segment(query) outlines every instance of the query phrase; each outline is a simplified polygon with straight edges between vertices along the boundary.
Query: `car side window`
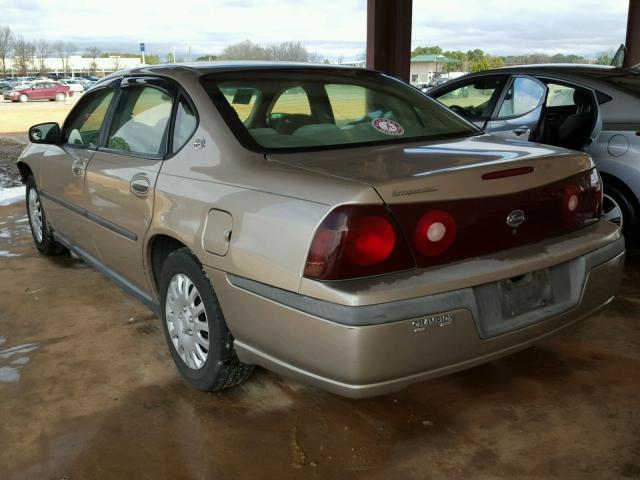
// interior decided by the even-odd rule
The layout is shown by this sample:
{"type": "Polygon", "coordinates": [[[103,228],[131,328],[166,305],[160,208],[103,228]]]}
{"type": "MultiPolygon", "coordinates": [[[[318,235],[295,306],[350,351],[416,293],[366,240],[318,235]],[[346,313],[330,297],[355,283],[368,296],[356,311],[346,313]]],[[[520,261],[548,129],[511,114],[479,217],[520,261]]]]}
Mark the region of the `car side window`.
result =
{"type": "Polygon", "coordinates": [[[492,101],[500,91],[500,87],[504,81],[503,77],[489,77],[485,78],[477,78],[454,87],[435,97],[438,101],[448,107],[455,112],[471,120],[477,120],[489,118],[491,114],[491,108],[495,101],[492,101]]]}
{"type": "Polygon", "coordinates": [[[172,109],[173,99],[164,91],[154,87],[144,86],[130,86],[123,89],[110,129],[106,147],[121,151],[144,155],[163,155],[166,150],[166,134],[172,109]]]}
{"type": "Polygon", "coordinates": [[[548,90],[546,106],[548,107],[575,106],[574,98],[575,88],[564,85],[549,83],[547,84],[548,90]]]}
{"type": "Polygon", "coordinates": [[[173,135],[172,150],[175,153],[182,148],[193,134],[197,126],[197,117],[190,104],[184,97],[181,97],[178,103],[176,110],[175,122],[173,135]]]}
{"type": "Polygon", "coordinates": [[[288,115],[295,114],[311,115],[311,109],[309,100],[305,90],[301,87],[293,87],[282,92],[277,99],[271,110],[271,115],[278,114],[288,115]]]}
{"type": "Polygon", "coordinates": [[[356,85],[336,84],[326,84],[325,89],[330,102],[336,125],[342,127],[351,123],[362,119],[367,113],[367,89],[356,85]]]}
{"type": "Polygon", "coordinates": [[[502,118],[523,115],[535,109],[542,101],[545,94],[545,88],[539,83],[532,79],[524,77],[517,77],[510,86],[506,94],[498,114],[498,118],[502,118]]]}
{"type": "Polygon", "coordinates": [[[97,148],[101,129],[110,103],[114,94],[114,90],[109,88],[105,88],[84,95],[78,105],[70,115],[63,129],[63,143],[76,146],[80,146],[90,148],[97,148]]]}

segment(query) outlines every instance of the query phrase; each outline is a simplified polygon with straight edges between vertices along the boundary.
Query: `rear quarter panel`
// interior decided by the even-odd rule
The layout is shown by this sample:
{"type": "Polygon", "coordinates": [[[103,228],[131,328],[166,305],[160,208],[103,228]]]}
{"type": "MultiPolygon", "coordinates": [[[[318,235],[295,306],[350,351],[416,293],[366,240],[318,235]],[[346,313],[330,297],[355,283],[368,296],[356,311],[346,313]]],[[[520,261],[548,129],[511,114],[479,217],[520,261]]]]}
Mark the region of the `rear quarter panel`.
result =
{"type": "MultiPolygon", "coordinates": [[[[382,203],[380,197],[370,186],[333,178],[268,161],[263,155],[247,151],[239,144],[202,87],[193,76],[179,72],[172,74],[187,91],[198,108],[199,126],[182,150],[173,157],[164,161],[156,185],[154,216],[147,237],[147,249],[153,236],[161,234],[176,238],[190,248],[204,265],[292,291],[298,291],[310,242],[317,226],[334,205],[345,203],[382,203]],[[207,252],[203,245],[204,235],[217,229],[207,228],[207,217],[212,208],[228,212],[232,218],[232,229],[228,253],[223,256],[207,252]],[[204,140],[205,148],[194,148],[193,141],[196,137],[204,140]]],[[[144,258],[149,259],[148,250],[144,258]]]]}

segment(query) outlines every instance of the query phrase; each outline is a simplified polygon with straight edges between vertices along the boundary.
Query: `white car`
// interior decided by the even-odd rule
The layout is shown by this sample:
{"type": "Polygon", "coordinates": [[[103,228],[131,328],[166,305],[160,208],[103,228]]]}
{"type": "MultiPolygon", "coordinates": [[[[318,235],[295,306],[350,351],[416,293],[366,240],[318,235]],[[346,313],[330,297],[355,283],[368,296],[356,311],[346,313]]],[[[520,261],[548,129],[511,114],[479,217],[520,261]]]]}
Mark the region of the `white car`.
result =
{"type": "Polygon", "coordinates": [[[85,91],[85,87],[84,86],[78,79],[72,78],[70,79],[63,79],[59,80],[59,83],[61,83],[70,87],[70,89],[74,92],[81,93],[85,91]]]}

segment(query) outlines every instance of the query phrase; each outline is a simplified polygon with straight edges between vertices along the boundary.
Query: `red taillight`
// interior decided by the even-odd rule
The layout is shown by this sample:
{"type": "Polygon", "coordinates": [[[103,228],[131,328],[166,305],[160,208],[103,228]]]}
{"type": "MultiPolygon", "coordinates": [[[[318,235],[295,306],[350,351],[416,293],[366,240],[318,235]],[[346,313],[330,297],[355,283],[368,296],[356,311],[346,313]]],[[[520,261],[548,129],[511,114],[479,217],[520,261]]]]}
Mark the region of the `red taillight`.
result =
{"type": "Polygon", "coordinates": [[[354,220],[348,230],[345,245],[346,254],[356,263],[365,266],[369,266],[377,264],[385,260],[392,253],[396,240],[396,234],[390,220],[383,217],[371,215],[354,220]]]}
{"type": "Polygon", "coordinates": [[[305,276],[325,280],[336,280],[382,274],[415,267],[415,263],[403,238],[393,219],[383,205],[348,205],[338,207],[328,214],[315,233],[309,252],[304,272],[305,276]]]}
{"type": "Polygon", "coordinates": [[[588,174],[584,174],[574,177],[574,183],[571,183],[564,188],[562,200],[562,217],[565,223],[569,225],[584,224],[599,218],[601,214],[602,196],[602,182],[596,169],[592,169],[588,174]]]}
{"type": "Polygon", "coordinates": [[[442,210],[431,210],[422,216],[417,225],[414,238],[416,246],[420,253],[429,257],[438,255],[449,249],[455,240],[457,228],[454,218],[448,213],[442,210]]]}

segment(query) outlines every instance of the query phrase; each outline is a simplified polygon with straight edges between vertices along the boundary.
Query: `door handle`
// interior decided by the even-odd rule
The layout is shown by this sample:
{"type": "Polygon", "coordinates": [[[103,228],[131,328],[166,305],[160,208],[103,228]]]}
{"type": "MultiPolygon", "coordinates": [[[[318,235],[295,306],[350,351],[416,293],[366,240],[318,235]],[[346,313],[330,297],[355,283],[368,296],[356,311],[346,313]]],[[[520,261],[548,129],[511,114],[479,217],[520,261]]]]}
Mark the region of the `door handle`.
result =
{"type": "Polygon", "coordinates": [[[72,163],[72,171],[73,175],[77,176],[81,176],[84,174],[86,166],[86,160],[80,159],[76,160],[72,163]]]}
{"type": "Polygon", "coordinates": [[[149,193],[150,187],[150,180],[144,175],[135,175],[130,182],[130,188],[133,193],[138,196],[145,196],[149,193]]]}
{"type": "Polygon", "coordinates": [[[514,129],[513,132],[518,136],[520,136],[524,134],[530,130],[528,129],[530,128],[522,126],[524,127],[519,127],[514,129]]]}

